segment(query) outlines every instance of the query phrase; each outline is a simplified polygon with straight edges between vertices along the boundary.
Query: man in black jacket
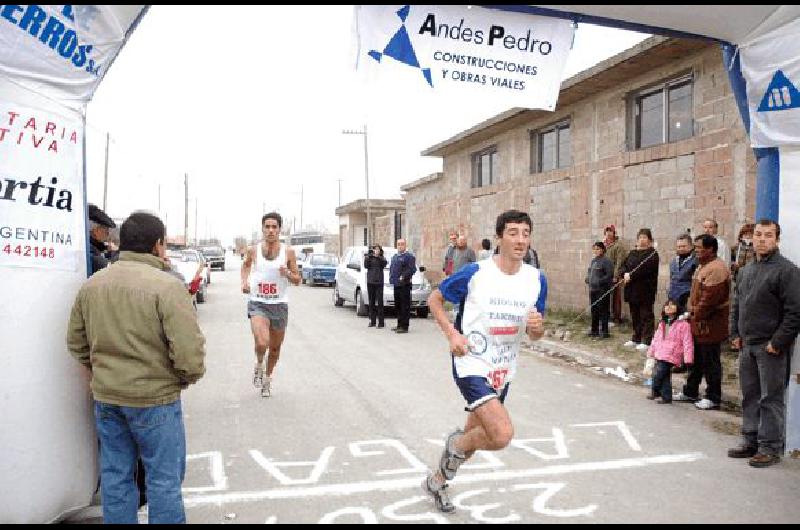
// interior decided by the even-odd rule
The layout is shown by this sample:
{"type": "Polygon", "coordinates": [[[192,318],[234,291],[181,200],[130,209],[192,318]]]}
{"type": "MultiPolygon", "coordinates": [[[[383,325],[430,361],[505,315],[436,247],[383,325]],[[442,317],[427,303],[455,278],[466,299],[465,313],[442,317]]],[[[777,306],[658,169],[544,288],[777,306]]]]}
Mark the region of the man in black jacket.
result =
{"type": "Polygon", "coordinates": [[[108,250],[107,244],[110,229],[117,227],[114,222],[104,211],[93,204],[88,204],[90,246],[91,268],[90,275],[108,266],[109,262],[106,254],[108,250]]]}
{"type": "Polygon", "coordinates": [[[592,317],[591,330],[588,335],[594,338],[609,338],[610,296],[609,292],[613,285],[614,264],[605,256],[605,244],[599,241],[594,243],[592,250],[595,255],[588,269],[586,280],[590,290],[591,315],[592,317]]]}
{"type": "Polygon", "coordinates": [[[414,255],[406,251],[406,241],[400,238],[397,242],[397,247],[398,253],[392,257],[390,268],[390,282],[394,287],[394,291],[395,305],[397,313],[397,326],[392,330],[398,333],[407,333],[409,327],[411,303],[412,277],[417,270],[414,255]]]}
{"type": "Polygon", "coordinates": [[[777,222],[765,219],[758,222],[754,231],[755,261],[748,264],[739,272],[730,319],[731,334],[733,346],[741,350],[739,362],[743,417],[741,446],[728,450],[728,456],[734,458],[750,458],[749,464],[754,467],[767,467],[779,462],[784,449],[785,435],[785,390],[794,341],[800,329],[800,270],[779,253],[780,227],[777,222]]]}
{"type": "Polygon", "coordinates": [[[384,301],[383,297],[384,279],[384,270],[387,264],[382,247],[379,245],[374,245],[364,257],[364,267],[367,272],[367,285],[369,305],[369,317],[370,321],[368,327],[375,327],[377,318],[377,328],[384,328],[384,301]]]}

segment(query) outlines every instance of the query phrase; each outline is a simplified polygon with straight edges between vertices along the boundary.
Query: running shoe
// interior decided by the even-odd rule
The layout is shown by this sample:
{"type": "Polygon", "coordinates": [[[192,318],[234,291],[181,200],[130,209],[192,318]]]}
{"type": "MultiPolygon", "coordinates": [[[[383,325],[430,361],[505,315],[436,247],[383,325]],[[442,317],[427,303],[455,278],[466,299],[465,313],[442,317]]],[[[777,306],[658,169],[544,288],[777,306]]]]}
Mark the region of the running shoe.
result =
{"type": "Polygon", "coordinates": [[[432,475],[430,475],[424,479],[421,486],[424,491],[433,498],[436,508],[443,513],[452,513],[455,509],[455,507],[449,498],[447,491],[448,485],[444,484],[441,488],[436,488],[432,486],[431,481],[432,475]]]}
{"type": "Polygon", "coordinates": [[[263,386],[264,378],[264,367],[257,365],[254,370],[253,384],[256,388],[260,388],[263,386]]]}
{"type": "Polygon", "coordinates": [[[270,397],[271,395],[271,377],[265,377],[263,385],[261,389],[261,396],[264,397],[270,397]]]}

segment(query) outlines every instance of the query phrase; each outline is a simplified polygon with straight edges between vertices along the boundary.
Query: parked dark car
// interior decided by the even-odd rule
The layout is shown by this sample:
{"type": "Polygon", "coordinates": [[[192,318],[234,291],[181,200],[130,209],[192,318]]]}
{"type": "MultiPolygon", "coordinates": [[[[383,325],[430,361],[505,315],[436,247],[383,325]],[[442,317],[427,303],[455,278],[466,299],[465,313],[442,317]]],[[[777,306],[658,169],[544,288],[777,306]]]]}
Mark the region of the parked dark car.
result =
{"type": "Polygon", "coordinates": [[[225,252],[222,247],[210,246],[205,246],[200,249],[211,269],[220,268],[223,272],[225,269],[225,252]]]}

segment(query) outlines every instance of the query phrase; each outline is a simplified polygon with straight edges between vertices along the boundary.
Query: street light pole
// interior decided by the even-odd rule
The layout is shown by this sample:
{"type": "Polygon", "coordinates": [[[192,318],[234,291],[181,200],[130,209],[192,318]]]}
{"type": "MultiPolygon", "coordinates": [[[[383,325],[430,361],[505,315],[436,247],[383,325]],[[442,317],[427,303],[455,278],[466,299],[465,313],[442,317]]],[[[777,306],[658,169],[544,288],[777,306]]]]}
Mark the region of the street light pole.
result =
{"type": "Polygon", "coordinates": [[[368,139],[367,126],[365,123],[364,126],[363,131],[353,130],[344,130],[342,134],[358,134],[363,135],[364,139],[365,178],[366,201],[367,219],[367,246],[371,245],[372,240],[371,213],[369,190],[368,161],[368,139]]]}

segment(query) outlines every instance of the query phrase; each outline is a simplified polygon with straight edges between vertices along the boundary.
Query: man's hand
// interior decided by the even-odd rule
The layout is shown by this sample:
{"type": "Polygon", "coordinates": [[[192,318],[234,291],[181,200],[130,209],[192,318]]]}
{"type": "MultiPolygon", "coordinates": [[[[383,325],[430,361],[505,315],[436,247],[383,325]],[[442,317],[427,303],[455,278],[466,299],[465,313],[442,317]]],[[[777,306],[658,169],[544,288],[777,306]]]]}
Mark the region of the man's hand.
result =
{"type": "Polygon", "coordinates": [[[241,286],[242,292],[242,293],[247,294],[251,293],[250,292],[250,287],[249,282],[242,282],[241,286]]]}
{"type": "Polygon", "coordinates": [[[542,315],[535,309],[529,312],[526,324],[526,332],[531,340],[538,340],[544,335],[544,320],[542,315]]]}
{"type": "Polygon", "coordinates": [[[623,277],[626,284],[630,282],[631,278],[631,274],[626,272],[623,277]]]}
{"type": "Polygon", "coordinates": [[[454,331],[448,338],[451,353],[456,356],[462,356],[466,355],[469,351],[469,347],[467,338],[461,334],[456,331],[454,331]]]}
{"type": "Polygon", "coordinates": [[[741,337],[736,337],[731,340],[731,344],[734,349],[740,350],[742,347],[742,341],[741,337]]]}
{"type": "Polygon", "coordinates": [[[772,346],[771,342],[767,343],[766,352],[773,356],[780,356],[782,352],[778,350],[772,346]]]}

